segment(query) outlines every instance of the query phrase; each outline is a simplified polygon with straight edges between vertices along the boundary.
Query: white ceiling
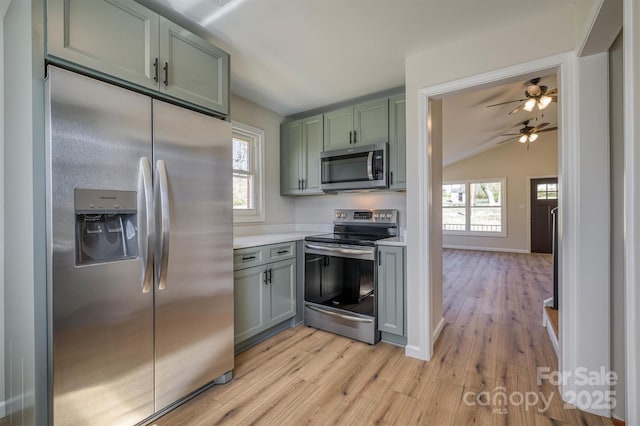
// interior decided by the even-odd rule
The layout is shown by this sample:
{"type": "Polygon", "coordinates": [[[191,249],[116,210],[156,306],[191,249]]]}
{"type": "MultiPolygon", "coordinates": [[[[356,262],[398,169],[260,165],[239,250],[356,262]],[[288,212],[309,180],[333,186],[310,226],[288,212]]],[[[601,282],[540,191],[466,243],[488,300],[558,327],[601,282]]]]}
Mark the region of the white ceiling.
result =
{"type": "MultiPolygon", "coordinates": [[[[507,21],[536,19],[544,23],[544,16],[574,4],[574,0],[276,0],[231,0],[219,8],[220,0],[146,0],[164,8],[168,8],[205,27],[231,55],[231,82],[232,92],[283,115],[299,112],[404,85],[405,57],[435,45],[467,38],[491,30],[507,21]]],[[[518,35],[504,34],[509,37],[518,35]]]]}
{"type": "MultiPolygon", "coordinates": [[[[446,166],[473,156],[485,151],[499,147],[496,143],[510,138],[501,134],[509,133],[518,133],[523,121],[530,120],[529,125],[534,127],[542,123],[549,123],[548,128],[556,127],[558,123],[557,114],[557,103],[552,103],[542,111],[535,109],[531,112],[521,111],[511,115],[507,114],[522,103],[516,102],[501,106],[486,108],[487,105],[524,98],[525,87],[524,82],[533,77],[542,77],[539,84],[548,86],[548,90],[557,88],[557,76],[553,73],[545,76],[544,74],[523,76],[522,80],[505,84],[500,84],[494,87],[468,91],[464,93],[451,95],[443,98],[443,165],[446,166]]],[[[518,140],[510,142],[518,144],[518,140]]]]}

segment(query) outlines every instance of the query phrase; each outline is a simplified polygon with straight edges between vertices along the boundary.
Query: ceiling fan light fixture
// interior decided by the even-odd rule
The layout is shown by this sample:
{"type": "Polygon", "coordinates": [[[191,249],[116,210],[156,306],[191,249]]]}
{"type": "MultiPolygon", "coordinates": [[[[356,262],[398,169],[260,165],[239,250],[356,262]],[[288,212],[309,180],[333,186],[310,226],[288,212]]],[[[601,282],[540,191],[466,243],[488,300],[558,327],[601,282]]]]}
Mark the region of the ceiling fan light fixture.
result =
{"type": "Polygon", "coordinates": [[[523,108],[525,110],[528,112],[531,112],[536,105],[536,99],[532,98],[531,98],[527,100],[523,108]]]}
{"type": "Polygon", "coordinates": [[[524,135],[524,134],[518,139],[520,143],[526,143],[528,139],[527,135],[524,135]]]}
{"type": "Polygon", "coordinates": [[[542,96],[539,101],[538,103],[538,107],[541,111],[542,110],[549,106],[549,105],[552,101],[552,97],[548,96],[542,96]]]}
{"type": "Polygon", "coordinates": [[[529,142],[534,142],[536,139],[537,141],[538,135],[535,133],[531,133],[533,134],[529,135],[529,142]]]}

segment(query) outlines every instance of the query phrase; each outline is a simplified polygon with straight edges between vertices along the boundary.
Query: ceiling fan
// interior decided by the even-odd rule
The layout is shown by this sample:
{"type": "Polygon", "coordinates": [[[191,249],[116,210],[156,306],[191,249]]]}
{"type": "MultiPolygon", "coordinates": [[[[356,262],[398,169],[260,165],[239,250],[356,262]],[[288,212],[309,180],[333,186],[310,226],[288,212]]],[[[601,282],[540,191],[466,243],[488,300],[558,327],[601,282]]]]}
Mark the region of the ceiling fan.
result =
{"type": "Polygon", "coordinates": [[[548,90],[548,87],[543,85],[539,85],[541,78],[540,77],[529,80],[525,84],[526,88],[525,93],[525,98],[488,105],[487,108],[503,105],[516,102],[523,102],[521,104],[509,112],[509,115],[514,114],[522,110],[530,112],[537,106],[539,110],[542,110],[549,106],[552,102],[557,102],[557,97],[558,93],[557,89],[548,90]]]}
{"type": "Polygon", "coordinates": [[[547,132],[557,130],[557,126],[548,128],[549,123],[542,123],[534,127],[528,125],[531,120],[527,120],[519,124],[523,126],[519,131],[519,133],[513,133],[503,134],[500,136],[510,136],[510,138],[497,142],[497,144],[507,143],[512,141],[517,140],[521,143],[527,143],[528,148],[528,143],[533,142],[538,139],[538,133],[547,132]]]}

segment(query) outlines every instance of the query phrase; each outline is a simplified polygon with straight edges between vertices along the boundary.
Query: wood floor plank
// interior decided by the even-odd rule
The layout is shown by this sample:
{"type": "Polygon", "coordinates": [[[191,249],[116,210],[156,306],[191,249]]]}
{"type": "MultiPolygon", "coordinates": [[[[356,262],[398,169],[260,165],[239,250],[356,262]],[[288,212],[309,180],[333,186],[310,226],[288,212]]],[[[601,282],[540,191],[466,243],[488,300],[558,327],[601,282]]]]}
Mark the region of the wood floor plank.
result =
{"type": "Polygon", "coordinates": [[[431,361],[425,362],[405,357],[403,348],[381,343],[373,346],[304,326],[287,330],[236,356],[233,382],[213,387],[155,422],[157,426],[190,425],[352,425],[384,424],[409,425],[611,425],[611,420],[564,407],[556,386],[546,382],[538,385],[536,368],[558,369],[556,356],[542,323],[542,301],[551,296],[551,256],[452,250],[444,250],[443,302],[445,323],[431,361]],[[543,396],[552,400],[547,408],[541,400],[532,407],[500,397],[502,391],[507,397],[516,393],[543,396]]]}

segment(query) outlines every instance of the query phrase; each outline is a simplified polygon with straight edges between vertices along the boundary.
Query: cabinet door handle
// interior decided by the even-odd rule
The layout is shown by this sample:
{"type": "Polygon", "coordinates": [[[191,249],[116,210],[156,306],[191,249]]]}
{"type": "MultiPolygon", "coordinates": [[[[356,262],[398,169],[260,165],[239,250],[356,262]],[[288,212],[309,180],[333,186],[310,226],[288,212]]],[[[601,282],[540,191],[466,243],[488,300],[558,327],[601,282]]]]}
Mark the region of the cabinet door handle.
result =
{"type": "Polygon", "coordinates": [[[381,266],[381,254],[379,249],[377,253],[378,255],[378,265],[381,266]]]}
{"type": "Polygon", "coordinates": [[[266,285],[268,284],[268,280],[267,276],[268,270],[265,270],[263,274],[264,274],[263,282],[265,286],[266,285]]]}
{"type": "Polygon", "coordinates": [[[350,131],[349,132],[349,142],[350,144],[354,143],[352,141],[352,133],[354,132],[350,131]]]}
{"type": "Polygon", "coordinates": [[[157,58],[156,57],[153,65],[154,67],[154,76],[153,78],[154,82],[158,82],[159,66],[159,59],[157,58]]]}
{"type": "Polygon", "coordinates": [[[268,275],[268,282],[271,283],[272,283],[272,270],[271,268],[267,271],[268,275]]]}
{"type": "Polygon", "coordinates": [[[163,68],[165,74],[164,83],[165,87],[169,86],[168,85],[168,62],[165,62],[165,64],[163,68]]]}
{"type": "Polygon", "coordinates": [[[307,184],[306,179],[302,179],[302,189],[305,190],[307,189],[307,184]]]}
{"type": "Polygon", "coordinates": [[[357,132],[355,129],[353,132],[353,143],[355,144],[357,141],[357,132]]]}
{"type": "Polygon", "coordinates": [[[252,260],[256,258],[255,254],[250,256],[243,256],[242,259],[243,261],[252,260]]]}
{"type": "Polygon", "coordinates": [[[391,185],[393,182],[393,173],[391,170],[389,173],[389,182],[390,180],[389,184],[391,185]]]}

